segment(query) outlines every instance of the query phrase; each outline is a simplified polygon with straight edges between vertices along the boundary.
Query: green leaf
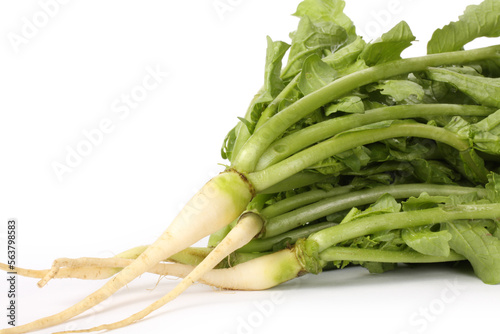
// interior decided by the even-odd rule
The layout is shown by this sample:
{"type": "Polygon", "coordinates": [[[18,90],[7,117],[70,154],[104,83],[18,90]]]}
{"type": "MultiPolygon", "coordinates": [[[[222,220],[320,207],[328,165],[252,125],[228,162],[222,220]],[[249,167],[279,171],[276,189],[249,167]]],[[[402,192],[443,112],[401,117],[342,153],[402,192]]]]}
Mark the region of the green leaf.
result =
{"type": "Polygon", "coordinates": [[[340,223],[341,224],[347,223],[348,222],[356,218],[358,214],[360,214],[362,211],[355,207],[352,207],[349,211],[344,217],[340,223]]]}
{"type": "Polygon", "coordinates": [[[500,78],[490,78],[477,75],[463,74],[448,68],[432,68],[427,71],[429,79],[450,84],[469,96],[479,104],[492,107],[500,108],[500,78]]]}
{"type": "Polygon", "coordinates": [[[485,186],[486,191],[487,189],[487,198],[492,202],[500,202],[500,175],[492,172],[488,176],[488,181],[489,181],[485,186]]]}
{"type": "Polygon", "coordinates": [[[337,155],[327,158],[316,164],[308,168],[317,172],[327,175],[338,175],[349,171],[359,172],[361,168],[367,165],[370,161],[370,152],[367,148],[362,146],[354,149],[348,150],[337,155]]]}
{"type": "Polygon", "coordinates": [[[481,67],[481,74],[482,74],[487,77],[500,77],[500,59],[493,58],[493,59],[484,60],[484,61],[478,63],[481,67]]]}
{"type": "Polygon", "coordinates": [[[481,4],[468,6],[463,14],[457,22],[452,22],[441,29],[437,29],[428,43],[426,51],[430,54],[461,50],[469,42],[479,37],[496,37],[500,36],[500,22],[499,18],[500,12],[500,0],[484,0],[481,4]]]}
{"type": "Polygon", "coordinates": [[[423,87],[417,83],[411,81],[405,80],[385,80],[369,88],[374,89],[380,90],[380,93],[391,97],[398,103],[405,101],[414,103],[415,102],[421,102],[424,97],[425,93],[423,87]]]}
{"type": "Polygon", "coordinates": [[[372,66],[376,64],[384,63],[389,61],[401,59],[401,55],[402,51],[409,47],[416,38],[412,33],[410,28],[406,22],[402,21],[389,31],[385,33],[377,40],[367,45],[364,51],[361,53],[360,58],[364,60],[367,65],[372,66]]]}
{"type": "MultiPolygon", "coordinates": [[[[373,249],[377,249],[391,251],[402,251],[406,246],[402,240],[400,230],[392,230],[390,231],[384,231],[361,237],[354,239],[343,244],[343,246],[348,246],[354,248],[373,249]]],[[[370,262],[363,261],[359,262],[351,262],[354,264],[358,264],[369,270],[370,273],[382,273],[386,271],[395,269],[398,265],[396,263],[370,262]]],[[[348,264],[348,262],[344,260],[344,266],[348,264]]]]}
{"type": "Polygon", "coordinates": [[[356,72],[369,68],[369,67],[365,62],[364,60],[360,59],[357,60],[357,61],[347,66],[348,67],[340,68],[338,71],[338,76],[341,77],[346,76],[355,72],[356,72]]]}
{"type": "Polygon", "coordinates": [[[478,155],[474,149],[470,149],[467,151],[458,153],[460,160],[457,169],[461,171],[463,170],[462,174],[466,176],[469,180],[477,184],[484,184],[486,181],[486,176],[489,171],[485,167],[485,163],[483,159],[478,155]]]}
{"type": "MultiPolygon", "coordinates": [[[[471,98],[454,87],[444,82],[435,81],[424,78],[424,73],[409,73],[409,79],[421,85],[425,91],[425,95],[422,103],[433,103],[456,104],[468,105],[476,103],[471,98]]],[[[449,121],[442,121],[441,118],[446,119],[451,117],[447,116],[439,116],[432,119],[438,120],[438,124],[443,125],[449,121]]]]}
{"type": "Polygon", "coordinates": [[[246,127],[249,133],[253,133],[255,127],[255,123],[253,123],[244,118],[240,117],[237,117],[246,127]]]}
{"type": "Polygon", "coordinates": [[[437,195],[431,196],[427,193],[424,192],[417,197],[411,197],[402,203],[403,211],[411,211],[427,209],[445,205],[474,204],[481,200],[481,199],[476,191],[470,191],[472,192],[459,195],[445,196],[439,196],[437,195]]]}
{"type": "Polygon", "coordinates": [[[332,22],[341,27],[346,31],[348,36],[352,39],[356,37],[355,26],[351,20],[343,11],[346,3],[342,0],[304,0],[298,5],[297,10],[293,15],[301,18],[307,16],[314,22],[319,22],[323,21],[328,22],[332,22]]]}
{"type": "Polygon", "coordinates": [[[458,116],[453,117],[449,123],[444,128],[455,133],[462,138],[471,140],[475,149],[495,155],[500,154],[500,110],[498,110],[475,124],[471,124],[465,120],[458,116]]]}
{"type": "MultiPolygon", "coordinates": [[[[488,172],[485,167],[484,161],[476,152],[472,147],[465,151],[460,152],[449,146],[438,142],[437,145],[442,158],[448,162],[455,169],[472,182],[484,184],[486,181],[485,179],[488,172]]],[[[455,116],[451,120],[444,128],[456,134],[463,139],[470,139],[470,124],[459,116],[455,116]]]]}
{"type": "Polygon", "coordinates": [[[305,95],[309,94],[326,85],[334,80],[336,76],[336,71],[331,67],[327,64],[323,62],[318,54],[313,54],[307,58],[304,62],[302,71],[299,79],[298,86],[302,93],[305,95]]]}
{"type": "Polygon", "coordinates": [[[449,131],[453,132],[461,138],[465,139],[469,138],[470,128],[471,127],[470,123],[466,121],[466,120],[459,116],[454,116],[444,128],[449,131]]]}
{"type": "Polygon", "coordinates": [[[287,64],[282,72],[281,76],[283,80],[293,77],[301,71],[304,62],[311,54],[316,54],[320,57],[325,49],[333,52],[346,41],[347,37],[346,31],[342,27],[331,22],[321,22],[313,23],[308,16],[303,16],[300,21],[297,30],[291,34],[292,42],[287,64]]]}
{"type": "Polygon", "coordinates": [[[326,175],[338,175],[343,171],[347,169],[347,166],[336,158],[334,157],[330,157],[322,161],[306,169],[311,170],[313,170],[319,173],[326,175]]]}
{"type": "Polygon", "coordinates": [[[361,264],[361,266],[367,269],[372,274],[378,274],[393,270],[397,267],[397,263],[391,263],[371,262],[365,262],[361,264]]]}
{"type": "Polygon", "coordinates": [[[371,205],[365,210],[356,214],[354,218],[357,219],[362,217],[366,217],[386,213],[395,213],[401,211],[401,204],[396,201],[392,195],[388,194],[383,194],[377,201],[371,205]]]}
{"type": "Polygon", "coordinates": [[[500,238],[500,222],[494,222],[496,227],[494,232],[493,235],[494,237],[499,238],[500,238]]]}
{"type": "Polygon", "coordinates": [[[325,109],[325,115],[328,116],[339,111],[349,113],[362,113],[365,111],[365,107],[361,97],[357,96],[346,96],[336,101],[336,103],[332,104],[325,109]]]}
{"type": "Polygon", "coordinates": [[[399,161],[407,161],[411,162],[418,159],[425,159],[429,152],[429,148],[423,145],[417,144],[411,146],[407,149],[401,151],[394,149],[389,148],[389,155],[387,159],[399,161]]]}
{"type": "Polygon", "coordinates": [[[423,183],[446,184],[455,184],[455,180],[456,181],[460,179],[460,175],[450,168],[441,162],[436,160],[415,159],[410,162],[414,168],[414,173],[423,183]]]}
{"type": "MultiPolygon", "coordinates": [[[[377,163],[371,164],[365,168],[364,168],[359,171],[353,171],[345,172],[346,175],[350,175],[365,176],[395,172],[400,172],[405,171],[412,170],[412,166],[408,163],[403,161],[386,161],[388,162],[377,163]]],[[[373,160],[373,153],[370,149],[370,156],[373,160]]]]}
{"type": "Polygon", "coordinates": [[[451,234],[452,238],[449,243],[453,250],[467,258],[472,265],[475,273],[485,284],[496,284],[500,283],[500,240],[492,235],[486,228],[479,224],[473,222],[463,221],[458,221],[451,223],[447,223],[444,228],[451,234]]]}
{"type": "Polygon", "coordinates": [[[259,92],[251,108],[250,119],[253,124],[249,127],[247,123],[245,123],[251,135],[262,113],[266,108],[285,87],[284,83],[280,76],[281,72],[283,58],[290,46],[286,43],[279,41],[274,41],[269,37],[267,37],[266,61],[265,65],[264,86],[259,92]]]}
{"type": "Polygon", "coordinates": [[[231,129],[224,139],[223,144],[221,150],[221,156],[224,160],[225,159],[231,160],[232,154],[232,153],[236,139],[236,128],[239,126],[236,126],[232,129],[231,129]]]}
{"type": "Polygon", "coordinates": [[[449,242],[453,236],[446,230],[433,232],[432,229],[433,225],[428,225],[419,227],[403,229],[402,232],[402,237],[406,244],[417,252],[427,255],[440,256],[448,256],[450,253],[450,249],[449,242]]]}
{"type": "Polygon", "coordinates": [[[354,171],[360,171],[360,169],[368,164],[370,160],[369,150],[362,146],[341,153],[335,156],[339,160],[343,163],[349,168],[354,171]]]}
{"type": "Polygon", "coordinates": [[[341,48],[335,52],[323,58],[322,60],[333,68],[338,71],[343,71],[349,66],[350,66],[356,62],[358,57],[365,47],[366,43],[362,38],[358,36],[353,42],[341,48]]]}
{"type": "Polygon", "coordinates": [[[380,146],[376,151],[372,148],[374,145],[369,146],[372,151],[372,157],[374,152],[379,153],[379,158],[373,157],[373,160],[383,161],[381,160],[411,161],[417,159],[428,159],[432,157],[436,149],[435,143],[424,140],[426,139],[412,138],[392,138],[380,142],[386,145],[382,146],[378,145],[376,146],[380,146]]]}
{"type": "Polygon", "coordinates": [[[481,151],[496,155],[500,154],[500,110],[496,111],[481,121],[470,126],[470,137],[473,139],[474,147],[481,151]]]}
{"type": "Polygon", "coordinates": [[[280,41],[273,41],[268,35],[267,40],[267,46],[266,57],[265,72],[264,91],[271,96],[270,97],[274,99],[282,90],[285,86],[280,76],[281,75],[282,61],[285,54],[290,47],[290,45],[284,42],[280,41]]]}
{"type": "Polygon", "coordinates": [[[427,209],[436,207],[442,204],[446,204],[450,202],[450,197],[446,196],[431,196],[427,193],[423,192],[419,197],[411,197],[402,203],[403,211],[411,211],[427,209]]]}

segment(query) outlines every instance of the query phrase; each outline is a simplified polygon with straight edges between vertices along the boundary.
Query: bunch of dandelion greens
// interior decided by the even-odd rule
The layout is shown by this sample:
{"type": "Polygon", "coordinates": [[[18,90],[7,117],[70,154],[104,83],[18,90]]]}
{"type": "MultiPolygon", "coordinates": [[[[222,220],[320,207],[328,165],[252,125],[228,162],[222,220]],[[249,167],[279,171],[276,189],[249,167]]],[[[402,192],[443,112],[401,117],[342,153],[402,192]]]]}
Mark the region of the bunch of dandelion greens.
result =
{"type": "Polygon", "coordinates": [[[479,5],[469,6],[459,20],[435,31],[428,45],[428,55],[402,59],[401,54],[415,39],[408,25],[403,21],[373,42],[365,42],[343,11],[344,2],[340,0],[303,0],[294,15],[300,19],[297,29],[291,35],[291,44],[268,38],[264,84],[252,101],[246,114],[223,140],[222,156],[229,161],[226,170],[209,181],[186,205],[162,235],[149,246],[132,248],[112,258],[57,259],[48,270],[16,269],[19,274],[40,279],[40,287],[55,278],[109,279],[101,288],[74,305],[58,313],[21,326],[1,330],[1,333],[23,333],[54,326],[70,319],[98,304],[145,272],[183,277],[179,285],[153,304],[121,321],[75,332],[108,330],[132,324],[174,299],[195,281],[227,289],[256,290],[270,288],[301,275],[349,265],[361,265],[373,273],[394,269],[397,263],[415,263],[469,261],[478,277],[487,284],[500,283],[500,167],[500,45],[465,50],[464,46],[478,37],[500,37],[500,0],[486,0],[479,5]],[[210,244],[205,248],[189,247],[208,235],[210,244]]]}

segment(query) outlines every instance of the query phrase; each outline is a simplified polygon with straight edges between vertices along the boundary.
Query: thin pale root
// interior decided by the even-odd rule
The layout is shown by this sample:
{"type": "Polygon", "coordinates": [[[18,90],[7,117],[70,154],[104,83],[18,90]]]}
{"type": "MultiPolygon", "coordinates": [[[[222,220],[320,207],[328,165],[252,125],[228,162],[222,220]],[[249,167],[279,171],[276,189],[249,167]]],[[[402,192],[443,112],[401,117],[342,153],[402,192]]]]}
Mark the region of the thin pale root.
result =
{"type": "Polygon", "coordinates": [[[221,261],[227,256],[250,241],[253,237],[261,231],[263,224],[262,219],[256,214],[249,212],[241,216],[238,223],[229,233],[200,264],[193,269],[176,287],[167,294],[143,310],[123,320],[113,323],[103,325],[88,329],[80,330],[59,332],[58,334],[67,333],[77,333],[116,329],[122,327],[129,325],[141,319],[174,299],[178,296],[196,281],[200,279],[204,274],[211,270],[221,261]]]}
{"type": "Polygon", "coordinates": [[[165,232],[135,260],[107,282],[99,289],[72,306],[54,315],[42,318],[27,324],[2,330],[2,334],[24,333],[57,325],[80,314],[105,300],[127,284],[151,268],[164,259],[186,248],[230,223],[240,215],[249,203],[253,195],[253,189],[241,175],[235,172],[228,172],[220,174],[207,183],[186,205],[169,226],[165,232]]]}

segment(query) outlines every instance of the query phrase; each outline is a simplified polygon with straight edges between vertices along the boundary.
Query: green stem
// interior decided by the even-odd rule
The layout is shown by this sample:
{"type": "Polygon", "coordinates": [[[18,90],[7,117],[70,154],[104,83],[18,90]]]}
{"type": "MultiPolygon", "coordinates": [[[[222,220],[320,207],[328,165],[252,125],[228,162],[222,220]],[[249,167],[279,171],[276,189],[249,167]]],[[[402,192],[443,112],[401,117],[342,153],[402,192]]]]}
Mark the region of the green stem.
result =
{"type": "Polygon", "coordinates": [[[294,174],[299,172],[312,165],[327,158],[354,148],[386,139],[401,137],[418,137],[430,139],[446,144],[456,149],[460,152],[470,149],[468,140],[460,138],[459,136],[443,128],[417,123],[401,123],[382,128],[364,130],[342,133],[330,139],[303,150],[284,160],[263,170],[254,172],[247,175],[247,179],[252,183],[256,191],[259,192],[276,183],[294,174]]]}
{"type": "MultiPolygon", "coordinates": [[[[233,147],[232,156],[236,157],[241,149],[245,143],[250,137],[251,135],[247,127],[244,123],[240,121],[236,126],[235,132],[236,134],[236,139],[233,147]]],[[[251,122],[251,115],[254,107],[256,103],[264,91],[262,87],[257,94],[253,98],[247,110],[245,115],[245,119],[251,122]]]]}
{"type": "Polygon", "coordinates": [[[276,97],[266,108],[262,113],[255,127],[255,130],[259,128],[271,118],[276,112],[280,104],[296,86],[301,75],[296,75],[287,85],[276,97]]]}
{"type": "Polygon", "coordinates": [[[407,228],[466,219],[495,219],[500,216],[500,203],[490,204],[466,205],[448,206],[404,212],[381,214],[357,219],[328,228],[315,233],[309,236],[307,242],[314,242],[318,247],[318,251],[321,252],[341,242],[353,239],[362,236],[389,230],[407,228]]]}
{"type": "Polygon", "coordinates": [[[340,247],[332,246],[323,251],[319,255],[320,259],[324,261],[346,261],[369,262],[396,263],[425,263],[448,262],[465,260],[465,257],[452,251],[451,250],[449,256],[437,256],[425,255],[415,251],[391,251],[375,249],[364,249],[349,247],[340,247]]]}
{"type": "Polygon", "coordinates": [[[477,192],[480,197],[484,197],[485,194],[484,189],[478,188],[447,185],[421,184],[401,184],[403,185],[382,186],[369,189],[352,192],[328,198],[269,219],[266,223],[263,238],[267,238],[278,235],[303,225],[307,223],[341,211],[373,203],[381,196],[385,194],[389,194],[397,199],[416,197],[425,192],[432,196],[444,196],[459,195],[477,192]]]}
{"type": "Polygon", "coordinates": [[[335,176],[328,175],[312,172],[303,171],[292,175],[278,182],[272,186],[267,188],[260,192],[262,194],[273,194],[288,191],[317,183],[331,183],[335,180],[335,176]]]}
{"type": "Polygon", "coordinates": [[[236,224],[237,223],[237,219],[215,232],[210,235],[207,244],[208,247],[212,248],[217,246],[227,235],[236,224]]]}
{"type": "Polygon", "coordinates": [[[285,246],[285,242],[290,245],[294,244],[297,240],[302,238],[306,238],[313,233],[332,226],[339,224],[334,222],[324,222],[321,223],[310,225],[287,232],[273,237],[261,239],[254,239],[247,244],[241,248],[236,251],[239,253],[248,253],[261,252],[272,251],[276,245],[285,246]]]}
{"type": "Polygon", "coordinates": [[[394,61],[374,66],[340,78],[310,94],[305,96],[269,119],[266,123],[254,132],[244,145],[234,160],[232,166],[240,172],[245,173],[253,172],[260,157],[267,148],[292,125],[313,111],[328,103],[341,97],[358,87],[387,78],[407,73],[425,70],[429,67],[468,63],[498,57],[500,46],[490,46],[492,47],[480,48],[471,50],[451,52],[428,55],[421,57],[411,58],[394,61]]]}
{"type": "Polygon", "coordinates": [[[439,104],[418,104],[416,105],[401,105],[379,108],[368,111],[362,114],[356,114],[338,117],[312,125],[278,140],[271,145],[262,155],[257,164],[256,169],[258,171],[266,168],[313,144],[347,130],[357,127],[386,120],[404,119],[421,117],[424,118],[438,116],[489,116],[495,109],[481,106],[469,105],[439,104]]]}
{"type": "MultiPolygon", "coordinates": [[[[343,175],[362,176],[368,176],[372,175],[398,171],[402,172],[407,171],[412,168],[410,163],[406,161],[401,161],[395,160],[393,161],[389,160],[378,164],[368,165],[368,166],[358,171],[351,170],[347,169],[346,171],[342,173],[343,175]]],[[[441,157],[435,152],[438,150],[430,150],[421,156],[426,160],[435,160],[441,157]]]]}
{"type": "Polygon", "coordinates": [[[270,253],[268,252],[259,252],[245,253],[241,252],[237,251],[239,252],[234,252],[227,257],[214,268],[219,269],[230,268],[235,266],[252,260],[262,256],[267,255],[270,253]]]}
{"type": "Polygon", "coordinates": [[[296,209],[302,206],[310,204],[326,198],[336,196],[347,193],[353,190],[354,187],[350,185],[347,186],[335,187],[329,190],[324,190],[320,189],[312,190],[289,197],[279,201],[261,210],[261,214],[267,219],[269,219],[285,213],[296,209]]]}
{"type": "MultiPolygon", "coordinates": [[[[173,255],[163,262],[172,262],[195,266],[202,262],[205,258],[213,249],[213,247],[189,247],[173,255]]],[[[241,263],[249,261],[253,259],[267,254],[268,253],[255,251],[251,253],[247,253],[238,251],[238,253],[234,252],[227,257],[216,266],[217,269],[224,268],[229,268],[241,263]]],[[[135,259],[149,246],[139,246],[116,255],[115,258],[131,259],[135,259]]],[[[116,273],[122,270],[123,268],[116,268],[116,273]]],[[[302,237],[307,237],[311,233],[302,237]]]]}
{"type": "Polygon", "coordinates": [[[168,260],[174,262],[195,266],[196,266],[204,260],[212,250],[212,248],[206,247],[189,247],[171,256],[168,260]]]}

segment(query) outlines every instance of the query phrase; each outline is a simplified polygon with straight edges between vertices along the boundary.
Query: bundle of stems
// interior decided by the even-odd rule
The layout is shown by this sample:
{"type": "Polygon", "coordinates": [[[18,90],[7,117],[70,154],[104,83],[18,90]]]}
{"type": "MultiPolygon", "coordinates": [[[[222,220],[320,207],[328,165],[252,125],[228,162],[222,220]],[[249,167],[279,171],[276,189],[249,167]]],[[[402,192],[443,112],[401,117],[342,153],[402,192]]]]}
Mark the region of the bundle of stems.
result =
{"type": "Polygon", "coordinates": [[[428,43],[428,55],[402,59],[401,54],[415,39],[408,25],[403,21],[371,43],[357,35],[353,22],[343,13],[344,2],[340,0],[303,0],[294,15],[300,18],[297,30],[291,34],[291,45],[268,38],[264,84],[251,102],[246,114],[228,134],[223,142],[222,157],[228,160],[227,168],[207,183],[185,206],[160,237],[150,245],[133,248],[112,258],[57,259],[49,270],[16,269],[19,274],[40,279],[40,287],[55,278],[108,279],[103,287],[61,312],[18,327],[3,329],[1,333],[22,333],[53,326],[68,320],[98,304],[145,272],[182,277],[180,284],[153,304],[121,321],[75,332],[110,330],[134,323],[175,298],[195,281],[227,289],[252,290],[268,289],[306,273],[318,274],[328,269],[360,265],[372,272],[381,272],[395,268],[398,263],[469,261],[478,277],[487,284],[500,283],[500,180],[498,163],[500,159],[500,45],[465,50],[464,45],[479,37],[499,37],[500,0],[486,0],[479,5],[469,6],[459,20],[437,30],[428,43]],[[195,248],[189,246],[210,235],[207,247],[195,248]]]}

